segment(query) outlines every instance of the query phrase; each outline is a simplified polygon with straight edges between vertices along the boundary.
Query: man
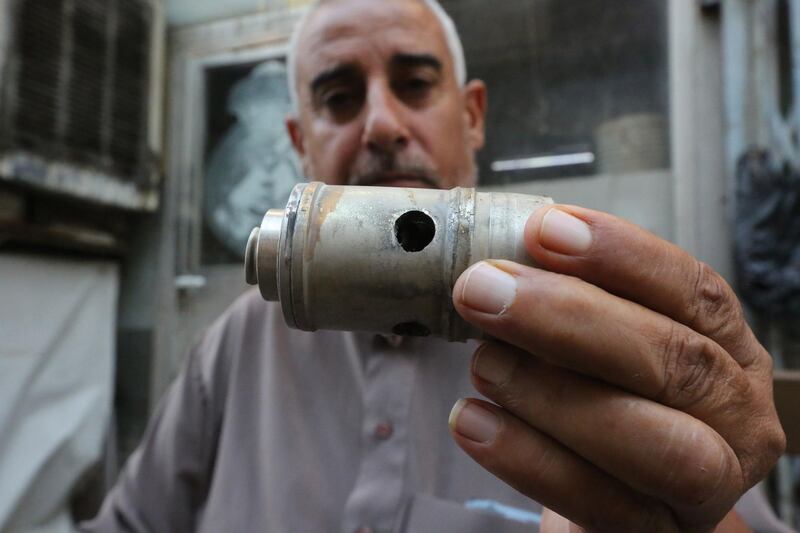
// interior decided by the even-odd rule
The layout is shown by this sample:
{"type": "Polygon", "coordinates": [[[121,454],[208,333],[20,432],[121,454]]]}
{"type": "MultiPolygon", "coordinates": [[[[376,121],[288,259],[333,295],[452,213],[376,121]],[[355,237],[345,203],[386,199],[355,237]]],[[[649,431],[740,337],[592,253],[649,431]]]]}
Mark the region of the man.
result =
{"type": "MultiPolygon", "coordinates": [[[[425,339],[389,340],[364,334],[288,331],[276,309],[250,292],[212,327],[188,357],[186,367],[162,404],[140,449],[136,452],[92,527],[96,530],[215,531],[529,531],[525,522],[540,503],[560,514],[548,514],[543,529],[582,528],[615,531],[732,531],[743,525],[731,508],[745,491],[765,475],[785,446],[771,397],[771,360],[748,328],[732,291],[716,273],[670,244],[610,215],[570,206],[553,206],[530,217],[525,243],[542,270],[504,262],[482,262],[465,271],[454,287],[454,303],[462,316],[499,340],[477,348],[425,339]],[[443,425],[453,401],[470,393],[470,383],[489,400],[458,400],[450,414],[450,436],[443,425]],[[477,506],[501,510],[506,518],[468,509],[477,506]],[[454,443],[497,478],[470,461],[454,443]]],[[[452,25],[436,3],[426,0],[326,0],[314,6],[291,40],[290,73],[297,114],[286,123],[307,175],[333,183],[446,187],[475,184],[474,152],[482,146],[486,90],[480,81],[465,83],[463,59],[452,25]]]]}

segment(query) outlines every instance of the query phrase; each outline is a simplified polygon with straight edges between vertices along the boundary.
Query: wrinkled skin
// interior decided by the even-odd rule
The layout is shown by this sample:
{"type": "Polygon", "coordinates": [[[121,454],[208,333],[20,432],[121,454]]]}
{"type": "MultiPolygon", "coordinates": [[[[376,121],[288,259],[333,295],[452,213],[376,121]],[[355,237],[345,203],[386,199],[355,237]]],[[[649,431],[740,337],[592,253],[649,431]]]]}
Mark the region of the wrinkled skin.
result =
{"type": "MultiPolygon", "coordinates": [[[[501,261],[482,265],[514,280],[513,298],[498,312],[487,312],[486,291],[474,290],[478,277],[473,268],[463,274],[454,288],[454,304],[462,316],[498,340],[482,345],[472,360],[473,384],[493,403],[477,400],[460,403],[450,420],[454,440],[477,462],[523,493],[547,506],[543,531],[679,531],[742,530],[743,524],[730,509],[743,493],[766,475],[786,445],[773,405],[771,359],[745,323],[739,302],[721,276],[677,247],[610,215],[571,206],[552,206],[533,214],[525,230],[526,247],[541,269],[501,261]],[[570,214],[586,226],[589,236],[578,251],[549,234],[543,221],[551,209],[570,214]],[[468,412],[483,419],[479,434],[467,427],[468,412]]],[[[287,119],[287,128],[308,176],[330,183],[426,187],[472,186],[475,182],[474,152],[482,146],[487,93],[481,81],[459,86],[441,27],[424,5],[414,0],[335,0],[325,3],[312,16],[299,41],[297,70],[298,114],[287,119]]]]}
{"type": "Polygon", "coordinates": [[[713,270],[676,247],[631,224],[610,215],[573,206],[554,206],[535,213],[527,223],[525,236],[528,252],[542,266],[541,270],[503,261],[490,265],[513,278],[517,289],[510,303],[499,313],[484,312],[485,302],[476,292],[470,269],[455,283],[454,302],[461,315],[499,340],[484,344],[475,354],[472,367],[474,387],[497,405],[473,399],[497,418],[497,432],[479,442],[460,433],[457,420],[453,422],[455,440],[475,460],[513,486],[577,524],[593,531],[712,531],[744,492],[765,476],[786,446],[772,401],[772,360],[744,321],[741,306],[727,283],[713,270]],[[569,213],[589,227],[591,238],[585,248],[577,252],[551,236],[550,211],[569,213]]]}

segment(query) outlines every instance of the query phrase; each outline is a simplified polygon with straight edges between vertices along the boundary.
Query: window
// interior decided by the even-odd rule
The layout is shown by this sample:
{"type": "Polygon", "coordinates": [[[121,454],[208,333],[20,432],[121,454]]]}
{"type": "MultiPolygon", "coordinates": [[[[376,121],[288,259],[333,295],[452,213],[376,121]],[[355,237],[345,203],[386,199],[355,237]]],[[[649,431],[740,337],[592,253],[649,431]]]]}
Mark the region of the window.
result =
{"type": "Polygon", "coordinates": [[[442,4],[455,21],[464,44],[469,77],[484,79],[489,89],[487,144],[478,157],[482,185],[600,173],[620,173],[668,167],[668,110],[667,3],[660,0],[506,0],[489,4],[479,0],[442,0],[442,4]]]}

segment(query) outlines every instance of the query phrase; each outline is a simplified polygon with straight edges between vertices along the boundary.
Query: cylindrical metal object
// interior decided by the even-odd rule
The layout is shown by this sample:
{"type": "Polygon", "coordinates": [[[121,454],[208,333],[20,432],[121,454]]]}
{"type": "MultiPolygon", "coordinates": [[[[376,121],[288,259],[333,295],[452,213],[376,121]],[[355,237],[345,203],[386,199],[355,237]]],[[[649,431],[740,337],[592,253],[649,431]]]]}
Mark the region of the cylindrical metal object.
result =
{"type": "Polygon", "coordinates": [[[507,193],[479,193],[469,187],[446,190],[345,186],[333,186],[312,182],[295,186],[285,210],[268,210],[260,227],[253,230],[247,246],[245,271],[248,284],[257,284],[265,300],[279,300],[289,327],[309,331],[320,329],[349,330],[416,336],[433,335],[459,341],[480,337],[480,331],[461,319],[452,305],[452,288],[460,274],[472,264],[484,259],[507,259],[525,264],[534,264],[524,248],[523,235],[525,223],[532,212],[553,201],[544,197],[507,193]]]}

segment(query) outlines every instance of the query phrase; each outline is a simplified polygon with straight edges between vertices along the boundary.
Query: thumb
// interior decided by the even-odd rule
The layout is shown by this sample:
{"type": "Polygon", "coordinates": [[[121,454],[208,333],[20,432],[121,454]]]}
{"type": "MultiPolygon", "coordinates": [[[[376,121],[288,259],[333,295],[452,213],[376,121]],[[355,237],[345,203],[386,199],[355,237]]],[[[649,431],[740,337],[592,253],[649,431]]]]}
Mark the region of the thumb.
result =
{"type": "Polygon", "coordinates": [[[543,508],[542,517],[540,529],[540,533],[584,533],[583,529],[548,508],[543,508]]]}

